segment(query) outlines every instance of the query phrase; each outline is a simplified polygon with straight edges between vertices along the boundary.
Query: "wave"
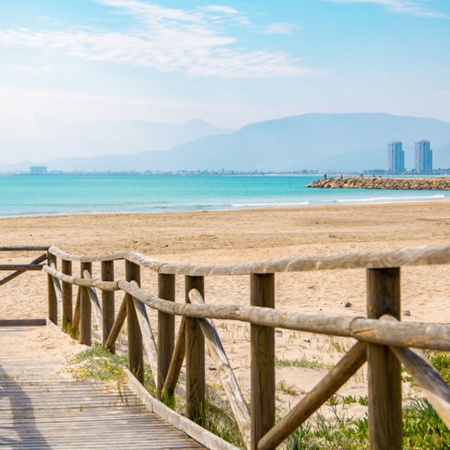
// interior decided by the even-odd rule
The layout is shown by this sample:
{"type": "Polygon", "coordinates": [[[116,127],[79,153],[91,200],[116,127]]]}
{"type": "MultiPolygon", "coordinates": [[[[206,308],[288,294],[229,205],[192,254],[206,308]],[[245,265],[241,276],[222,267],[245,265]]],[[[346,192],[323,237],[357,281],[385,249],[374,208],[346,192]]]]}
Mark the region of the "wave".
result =
{"type": "Polygon", "coordinates": [[[414,202],[419,201],[435,200],[447,198],[447,196],[440,194],[435,195],[421,196],[392,196],[380,197],[366,198],[368,197],[357,199],[353,198],[347,199],[339,199],[333,201],[336,203],[381,203],[410,201],[414,202]]]}
{"type": "Polygon", "coordinates": [[[270,203],[264,202],[266,203],[244,203],[240,204],[238,203],[229,205],[233,208],[258,208],[271,207],[282,206],[280,207],[287,206],[303,206],[308,205],[311,203],[309,202],[288,202],[290,203],[282,202],[274,202],[270,203]]]}

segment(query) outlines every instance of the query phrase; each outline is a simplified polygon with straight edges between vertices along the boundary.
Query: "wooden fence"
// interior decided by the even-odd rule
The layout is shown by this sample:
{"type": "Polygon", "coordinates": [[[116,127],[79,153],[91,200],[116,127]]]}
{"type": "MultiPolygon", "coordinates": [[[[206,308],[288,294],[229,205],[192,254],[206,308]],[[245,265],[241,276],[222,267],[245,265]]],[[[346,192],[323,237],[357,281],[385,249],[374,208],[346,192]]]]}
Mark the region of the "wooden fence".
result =
{"type": "MultiPolygon", "coordinates": [[[[91,345],[93,316],[97,324],[104,345],[113,351],[122,326],[127,322],[129,369],[143,382],[144,350],[147,355],[157,386],[157,395],[161,398],[174,394],[184,359],[186,374],[186,417],[199,422],[205,398],[205,343],[216,364],[223,386],[247,448],[252,449],[274,449],[323,404],[367,361],[368,365],[369,410],[369,436],[371,449],[402,449],[402,419],[401,364],[405,366],[446,424],[450,425],[450,389],[419,349],[450,350],[450,324],[400,323],[400,271],[403,266],[450,264],[450,244],[395,250],[265,261],[235,265],[199,266],[166,264],[133,251],[109,255],[83,256],[70,255],[55,247],[40,247],[48,252],[27,266],[31,271],[41,267],[48,275],[48,318],[58,324],[58,304],[61,305],[61,323],[65,330],[69,325],[79,336],[80,343],[91,345]],[[355,338],[355,344],[313,389],[279,421],[275,424],[275,327],[279,328],[355,338]],[[295,312],[275,309],[275,274],[283,272],[314,271],[336,269],[365,269],[367,273],[367,318],[295,312]],[[213,323],[211,319],[232,320],[250,323],[251,359],[251,413],[247,406],[213,323]],[[204,304],[204,277],[219,276],[248,275],[250,284],[250,306],[204,304]],[[154,271],[158,278],[158,293],[151,293],[141,289],[141,270],[154,271]],[[175,276],[185,277],[185,302],[175,302],[175,276]],[[158,343],[154,338],[146,307],[158,311],[158,343]],[[114,271],[117,261],[125,261],[125,279],[115,279],[114,271]],[[101,264],[101,279],[93,279],[93,264],[101,264]],[[119,309],[115,311],[115,292],[124,296],[119,309]],[[182,316],[178,333],[175,337],[175,316],[182,316]],[[73,275],[74,263],[80,266],[80,276],[73,275]],[[78,287],[75,304],[73,309],[73,287],[78,287]]],[[[26,271],[24,266],[2,265],[0,270],[26,271]]],[[[22,247],[1,250],[26,250],[22,247]]]]}

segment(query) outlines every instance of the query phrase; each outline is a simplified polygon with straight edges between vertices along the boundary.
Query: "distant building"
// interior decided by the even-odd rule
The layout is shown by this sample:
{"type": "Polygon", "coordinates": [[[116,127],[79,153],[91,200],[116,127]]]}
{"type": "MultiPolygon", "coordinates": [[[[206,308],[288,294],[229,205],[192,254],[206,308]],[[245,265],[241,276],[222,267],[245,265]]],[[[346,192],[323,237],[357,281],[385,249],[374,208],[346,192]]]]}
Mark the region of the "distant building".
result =
{"type": "Polygon", "coordinates": [[[395,174],[400,174],[405,172],[404,153],[402,146],[402,142],[398,141],[395,141],[388,143],[388,172],[395,174]]]}
{"type": "Polygon", "coordinates": [[[47,167],[45,166],[31,166],[30,169],[30,174],[35,175],[47,174],[47,167]]]}
{"type": "Polygon", "coordinates": [[[430,141],[422,140],[415,143],[415,167],[416,173],[423,174],[428,174],[432,173],[433,168],[432,155],[432,151],[430,148],[430,141]]]}

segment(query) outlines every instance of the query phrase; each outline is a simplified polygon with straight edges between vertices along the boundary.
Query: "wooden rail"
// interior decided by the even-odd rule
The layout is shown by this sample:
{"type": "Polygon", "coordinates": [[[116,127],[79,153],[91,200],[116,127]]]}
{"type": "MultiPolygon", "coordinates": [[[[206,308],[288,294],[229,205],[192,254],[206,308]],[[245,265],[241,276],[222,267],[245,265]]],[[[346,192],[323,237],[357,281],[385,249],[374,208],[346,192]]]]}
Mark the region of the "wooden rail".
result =
{"type": "Polygon", "coordinates": [[[372,449],[398,449],[402,448],[401,387],[400,363],[404,365],[417,382],[446,424],[450,426],[450,389],[417,349],[434,349],[450,351],[450,324],[400,323],[400,284],[401,266],[450,264],[450,244],[394,250],[264,261],[234,265],[184,265],[168,264],[135,252],[88,256],[70,255],[55,247],[49,247],[47,264],[42,267],[48,276],[48,303],[50,320],[57,322],[58,303],[62,304],[62,324],[80,332],[80,342],[91,344],[91,316],[95,317],[103,344],[113,352],[121,329],[127,321],[129,368],[142,382],[145,351],[152,370],[159,398],[165,398],[174,395],[183,361],[186,365],[186,416],[198,423],[202,423],[205,398],[205,342],[214,360],[247,449],[274,449],[320,407],[367,361],[368,365],[370,444],[372,449]],[[351,337],[356,340],[355,344],[327,375],[281,420],[275,423],[275,358],[274,327],[331,335],[351,337]],[[367,317],[355,317],[306,313],[275,309],[275,277],[276,273],[364,268],[367,274],[367,317]],[[249,323],[251,328],[251,413],[247,406],[222,345],[212,319],[235,320],[249,323]],[[205,276],[249,275],[250,306],[205,304],[205,276]],[[154,272],[158,278],[158,291],[154,295],[140,287],[143,270],[154,272]],[[185,277],[185,299],[175,302],[175,278],[180,275],[185,277]],[[145,307],[158,311],[158,342],[154,336],[145,307]],[[123,260],[125,266],[125,279],[114,279],[115,265],[123,260]],[[125,296],[118,311],[114,310],[115,291],[125,296]],[[175,316],[182,316],[178,334],[175,338],[175,316]],[[80,264],[80,276],[73,275],[73,263],[80,264]],[[76,303],[73,309],[72,290],[77,287],[76,303]],[[101,273],[101,279],[94,279],[92,273],[101,273]],[[100,264],[100,270],[94,271],[93,264],[100,264]],[[101,289],[101,302],[96,292],[101,289]]]}

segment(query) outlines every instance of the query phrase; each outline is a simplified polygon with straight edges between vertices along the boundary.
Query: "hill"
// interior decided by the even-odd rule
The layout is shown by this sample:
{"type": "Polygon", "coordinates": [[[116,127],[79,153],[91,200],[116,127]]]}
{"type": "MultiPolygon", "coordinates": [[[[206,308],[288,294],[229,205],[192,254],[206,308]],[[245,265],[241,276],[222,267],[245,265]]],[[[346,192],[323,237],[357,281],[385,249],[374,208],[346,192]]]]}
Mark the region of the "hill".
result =
{"type": "MultiPolygon", "coordinates": [[[[120,144],[116,155],[98,156],[94,158],[64,158],[46,162],[49,170],[217,170],[223,169],[248,171],[257,170],[287,171],[307,169],[316,169],[320,171],[340,171],[344,172],[386,168],[387,143],[394,140],[402,141],[406,156],[406,168],[411,169],[414,165],[414,142],[423,139],[429,140],[434,153],[434,167],[450,167],[450,123],[433,119],[370,113],[349,114],[308,114],[250,124],[235,132],[215,129],[207,135],[178,144],[165,151],[144,151],[129,155],[120,154],[120,144]]],[[[179,129],[171,129],[170,133],[180,133],[170,139],[186,139],[179,129]]],[[[92,133],[102,134],[101,124],[92,127],[92,133]]],[[[151,147],[152,135],[149,131],[147,146],[151,147]]],[[[121,132],[117,130],[115,136],[121,132]]]]}

